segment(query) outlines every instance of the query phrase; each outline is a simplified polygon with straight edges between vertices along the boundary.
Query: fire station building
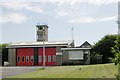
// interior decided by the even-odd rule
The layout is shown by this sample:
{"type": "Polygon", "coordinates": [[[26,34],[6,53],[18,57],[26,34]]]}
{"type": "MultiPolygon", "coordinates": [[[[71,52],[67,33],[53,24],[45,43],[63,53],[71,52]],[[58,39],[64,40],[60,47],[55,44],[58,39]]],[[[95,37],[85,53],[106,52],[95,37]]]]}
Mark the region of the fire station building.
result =
{"type": "MultiPolygon", "coordinates": [[[[8,61],[11,67],[12,66],[42,66],[43,64],[43,42],[31,42],[29,43],[16,43],[12,44],[9,46],[7,47],[9,48],[8,51],[8,61]]],[[[62,53],[61,48],[63,48],[72,47],[73,43],[70,41],[66,41],[56,42],[53,41],[49,42],[44,42],[45,48],[45,65],[48,66],[62,65],[62,53]]]]}
{"type": "Polygon", "coordinates": [[[45,62],[45,66],[59,66],[63,64],[64,63],[77,63],[79,64],[85,60],[84,57],[86,56],[87,58],[85,59],[87,59],[85,63],[88,64],[90,64],[90,53],[91,45],[87,42],[86,42],[80,46],[78,47],[74,47],[74,42],[73,40],[63,41],[48,41],[48,26],[46,25],[42,25],[38,24],[37,26],[36,24],[37,30],[37,41],[35,42],[27,42],[13,43],[8,46],[7,45],[8,51],[8,61],[11,67],[12,66],[43,66],[44,61],[45,62]]]}

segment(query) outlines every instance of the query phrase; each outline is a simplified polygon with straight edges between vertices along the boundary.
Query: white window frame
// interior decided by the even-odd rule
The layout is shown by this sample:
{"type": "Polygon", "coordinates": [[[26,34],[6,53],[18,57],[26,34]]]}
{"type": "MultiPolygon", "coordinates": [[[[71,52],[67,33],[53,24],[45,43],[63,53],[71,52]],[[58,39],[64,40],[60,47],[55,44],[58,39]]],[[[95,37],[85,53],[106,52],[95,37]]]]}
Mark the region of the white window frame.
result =
{"type": "Polygon", "coordinates": [[[25,57],[26,56],[22,56],[22,62],[24,62],[25,62],[25,57]],[[23,61],[23,57],[24,57],[24,61],[23,61]]]}
{"type": "Polygon", "coordinates": [[[30,62],[29,61],[29,56],[26,56],[26,62],[30,62]],[[28,61],[27,60],[28,58],[28,61]]]}
{"type": "Polygon", "coordinates": [[[48,62],[51,62],[51,55],[48,55],[48,62]]]}
{"type": "Polygon", "coordinates": [[[17,56],[17,62],[20,62],[20,56],[17,56]],[[18,58],[19,58],[19,59],[18,60],[18,58]]]}
{"type": "Polygon", "coordinates": [[[44,58],[45,62],[47,62],[47,58],[46,60],[47,56],[45,54],[44,58]]]}
{"type": "Polygon", "coordinates": [[[52,57],[52,61],[55,62],[56,62],[56,55],[53,55],[52,57]]]}
{"type": "Polygon", "coordinates": [[[38,56],[38,62],[42,62],[42,56],[38,56]]]}
{"type": "Polygon", "coordinates": [[[31,62],[34,62],[34,56],[31,56],[30,59],[31,62]]]}

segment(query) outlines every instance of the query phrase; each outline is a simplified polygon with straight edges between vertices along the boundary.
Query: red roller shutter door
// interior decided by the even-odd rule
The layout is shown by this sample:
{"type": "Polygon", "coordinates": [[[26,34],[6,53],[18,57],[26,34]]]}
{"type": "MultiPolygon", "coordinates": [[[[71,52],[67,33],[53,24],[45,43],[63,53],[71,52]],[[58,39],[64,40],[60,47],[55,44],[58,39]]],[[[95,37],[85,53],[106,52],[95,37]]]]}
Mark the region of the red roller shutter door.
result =
{"type": "Polygon", "coordinates": [[[17,66],[33,66],[34,64],[34,49],[32,48],[20,48],[18,49],[17,50],[17,66]],[[31,61],[31,55],[33,59],[31,61]],[[18,60],[18,56],[20,59],[21,60],[18,60]]]}
{"type": "Polygon", "coordinates": [[[26,54],[24,54],[26,57],[25,58],[27,58],[28,55],[29,60],[28,61],[27,63],[27,59],[25,61],[26,62],[25,65],[28,66],[33,66],[34,64],[34,58],[33,59],[32,61],[32,57],[34,57],[34,53],[34,49],[32,48],[27,48],[26,50],[26,54]]]}
{"type": "Polygon", "coordinates": [[[38,65],[41,66],[43,65],[43,52],[42,48],[39,48],[38,51],[38,65]]]}
{"type": "MultiPolygon", "coordinates": [[[[25,59],[24,59],[24,62],[22,62],[22,58],[24,56],[25,53],[25,49],[24,48],[17,49],[17,66],[22,66],[22,65],[25,65],[25,59]]],[[[25,57],[24,58],[25,58],[25,57]]]]}
{"type": "MultiPolygon", "coordinates": [[[[52,66],[56,65],[56,62],[53,61],[53,56],[56,56],[56,48],[45,48],[46,61],[45,64],[47,66],[52,66]],[[51,56],[50,61],[48,61],[48,56],[51,56]]],[[[38,64],[39,66],[43,66],[43,48],[39,48],[38,51],[38,64]],[[40,58],[41,58],[41,59],[40,60],[40,58]]]]}
{"type": "Polygon", "coordinates": [[[56,48],[46,48],[46,56],[47,56],[46,60],[47,58],[46,62],[46,66],[52,66],[56,65],[56,62],[53,61],[53,56],[56,56],[56,48]],[[48,56],[51,56],[51,61],[49,63],[48,59],[48,56]]]}

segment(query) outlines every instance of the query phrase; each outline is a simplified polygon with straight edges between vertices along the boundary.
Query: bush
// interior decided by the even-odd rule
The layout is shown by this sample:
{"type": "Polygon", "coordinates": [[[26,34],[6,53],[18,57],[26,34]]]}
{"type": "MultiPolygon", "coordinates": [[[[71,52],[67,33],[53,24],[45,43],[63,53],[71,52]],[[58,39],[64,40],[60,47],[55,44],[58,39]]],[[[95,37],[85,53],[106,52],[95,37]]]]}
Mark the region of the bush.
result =
{"type": "Polygon", "coordinates": [[[97,54],[99,53],[95,53],[91,55],[91,59],[90,63],[93,64],[98,64],[102,63],[102,55],[97,54]],[[98,57],[99,57],[99,58],[98,59],[98,57]]]}

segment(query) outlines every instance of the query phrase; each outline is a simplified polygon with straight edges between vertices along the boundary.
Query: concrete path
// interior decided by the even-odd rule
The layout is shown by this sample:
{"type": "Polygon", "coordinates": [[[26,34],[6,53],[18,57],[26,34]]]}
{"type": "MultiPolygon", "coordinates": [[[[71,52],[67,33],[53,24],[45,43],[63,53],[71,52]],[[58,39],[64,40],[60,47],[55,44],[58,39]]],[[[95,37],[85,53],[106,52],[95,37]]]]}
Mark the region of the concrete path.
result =
{"type": "Polygon", "coordinates": [[[41,67],[0,67],[0,75],[1,73],[0,77],[4,78],[8,78],[9,77],[18,75],[30,72],[35,71],[41,67]]]}

